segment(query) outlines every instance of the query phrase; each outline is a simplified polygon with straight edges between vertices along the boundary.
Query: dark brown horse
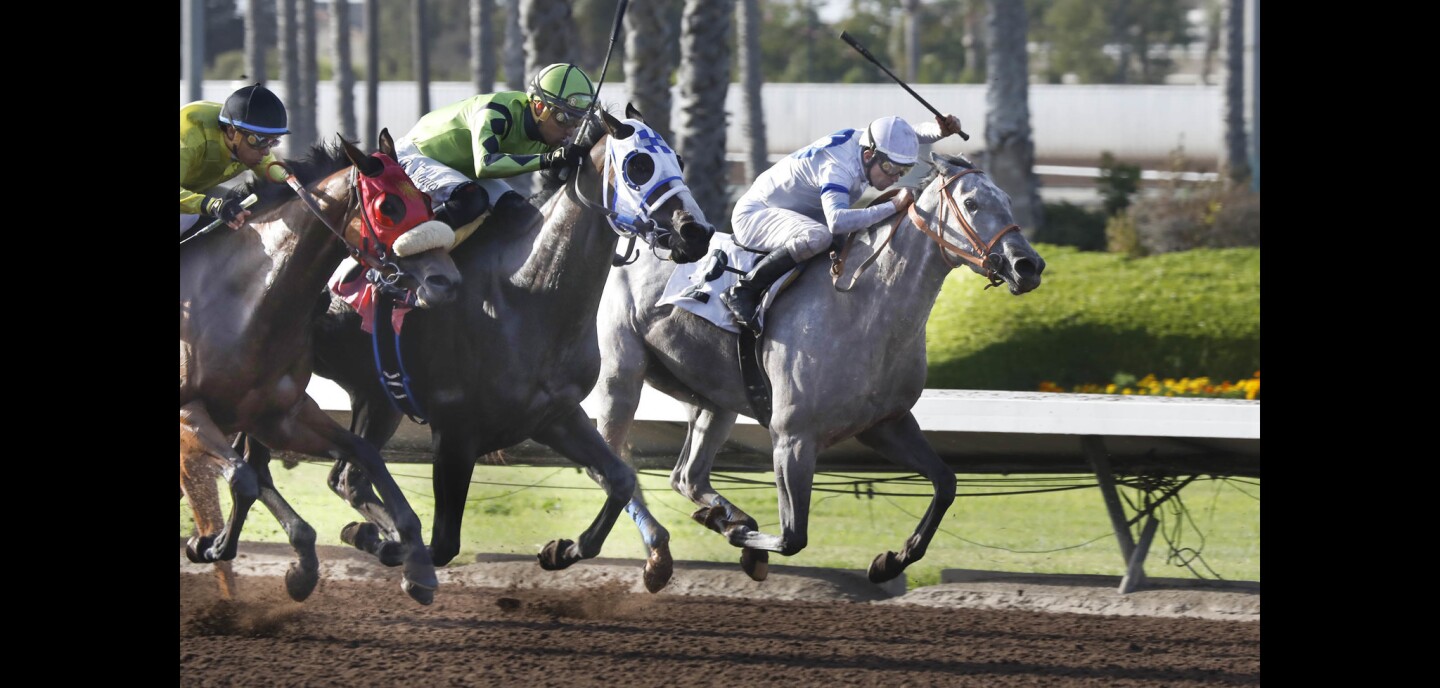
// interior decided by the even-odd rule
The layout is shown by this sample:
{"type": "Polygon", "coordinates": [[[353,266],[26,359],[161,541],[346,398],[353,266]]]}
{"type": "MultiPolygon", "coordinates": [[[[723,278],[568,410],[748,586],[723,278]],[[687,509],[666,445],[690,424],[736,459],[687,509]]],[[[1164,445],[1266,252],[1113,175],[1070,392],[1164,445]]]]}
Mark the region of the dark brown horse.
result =
{"type": "Polygon", "coordinates": [[[313,533],[274,489],[268,470],[252,468],[228,445],[228,434],[246,432],[278,449],[354,463],[376,484],[399,533],[405,566],[402,588],[422,604],[432,602],[437,580],[428,550],[423,545],[420,523],[373,446],[336,424],[305,392],[312,373],[311,347],[316,295],[349,251],[397,289],[407,289],[420,309],[453,301],[462,278],[446,252],[454,238],[450,228],[434,220],[427,201],[395,163],[393,140],[382,130],[379,154],[367,155],[348,142],[315,147],[308,158],[288,165],[294,185],[262,184],[253,189],[261,198],[249,223],[235,232],[224,228],[180,245],[180,368],[181,492],[188,498],[199,532],[187,545],[187,554],[194,563],[233,560],[247,511],[257,498],[281,520],[300,559],[287,575],[288,594],[299,601],[309,595],[319,578],[313,533]],[[229,485],[232,509],[222,523],[215,481],[218,472],[229,485]]]}
{"type": "MultiPolygon", "coordinates": [[[[602,510],[579,538],[551,540],[538,555],[541,566],[552,571],[596,555],[636,486],[635,472],[609,449],[580,405],[595,384],[600,367],[595,311],[621,235],[642,235],[650,245],[643,252],[685,263],[704,256],[712,230],[682,179],[679,158],[632,107],[623,122],[602,111],[579,142],[591,151],[564,188],[536,209],[526,206],[513,215],[496,215],[451,254],[466,280],[457,303],[443,311],[410,313],[400,342],[414,398],[430,419],[434,457],[435,520],[430,544],[435,563],[444,565],[458,553],[465,501],[476,457],[532,439],[585,467],[607,494],[602,510]]],[[[318,327],[316,373],[334,380],[352,394],[353,429],[380,447],[393,435],[402,417],[385,396],[358,314],[333,305],[318,327]]],[[[368,519],[345,529],[344,539],[390,563],[396,563],[388,525],[369,484],[344,460],[331,473],[331,487],[368,519]]],[[[656,590],[669,578],[671,569],[646,566],[646,583],[656,590]]]]}

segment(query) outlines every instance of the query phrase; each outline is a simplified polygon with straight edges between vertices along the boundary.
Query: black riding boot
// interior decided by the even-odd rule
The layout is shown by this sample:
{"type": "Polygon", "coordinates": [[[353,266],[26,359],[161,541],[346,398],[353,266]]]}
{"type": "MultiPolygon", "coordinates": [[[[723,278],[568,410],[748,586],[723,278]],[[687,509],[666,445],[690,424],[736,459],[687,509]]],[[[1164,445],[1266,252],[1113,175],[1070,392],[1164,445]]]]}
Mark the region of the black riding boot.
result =
{"type": "Polygon", "coordinates": [[[489,195],[485,188],[474,182],[465,182],[456,187],[452,192],[449,199],[435,208],[435,218],[445,223],[453,229],[458,229],[472,222],[490,207],[489,195]]]}
{"type": "Polygon", "coordinates": [[[757,317],[757,311],[766,290],[781,276],[797,265],[796,261],[792,258],[788,249],[779,249],[767,255],[757,263],[751,271],[739,278],[736,284],[721,294],[720,299],[740,325],[750,330],[757,336],[762,332],[757,317]]]}

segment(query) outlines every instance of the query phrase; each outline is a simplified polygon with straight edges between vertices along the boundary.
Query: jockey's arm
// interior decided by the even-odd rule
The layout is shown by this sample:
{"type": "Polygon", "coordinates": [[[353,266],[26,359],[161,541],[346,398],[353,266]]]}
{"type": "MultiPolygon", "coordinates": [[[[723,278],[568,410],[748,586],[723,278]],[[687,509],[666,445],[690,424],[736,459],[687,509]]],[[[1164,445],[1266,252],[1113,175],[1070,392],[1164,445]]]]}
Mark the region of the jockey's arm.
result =
{"type": "Polygon", "coordinates": [[[946,115],[947,126],[951,131],[944,128],[935,120],[923,122],[917,125],[913,126],[920,144],[930,144],[954,133],[959,133],[961,125],[958,118],[953,115],[946,115]]]}
{"type": "Polygon", "coordinates": [[[821,204],[827,224],[832,234],[838,236],[866,228],[890,216],[894,211],[892,204],[884,203],[866,208],[850,208],[849,188],[837,165],[826,165],[822,170],[821,204]]]}

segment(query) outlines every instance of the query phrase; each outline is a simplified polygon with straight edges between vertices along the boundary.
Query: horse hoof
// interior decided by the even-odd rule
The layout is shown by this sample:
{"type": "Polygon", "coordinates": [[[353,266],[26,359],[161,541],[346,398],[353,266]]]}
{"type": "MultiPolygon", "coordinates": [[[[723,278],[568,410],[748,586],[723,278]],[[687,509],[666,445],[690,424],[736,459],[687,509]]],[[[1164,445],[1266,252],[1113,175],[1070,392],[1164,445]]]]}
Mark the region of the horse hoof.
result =
{"type": "Polygon", "coordinates": [[[569,539],[550,540],[537,556],[540,566],[545,570],[561,570],[578,561],[578,558],[572,558],[568,553],[574,543],[569,539]]]}
{"type": "Polygon", "coordinates": [[[342,529],[340,536],[342,541],[360,550],[373,553],[380,539],[377,526],[367,522],[351,522],[342,529]]]}
{"type": "Polygon", "coordinates": [[[192,536],[187,542],[185,550],[186,556],[193,563],[201,564],[204,563],[212,563],[211,559],[206,558],[205,553],[211,552],[211,547],[213,543],[213,537],[207,536],[192,536]]]}
{"type": "Polygon", "coordinates": [[[414,582],[407,577],[402,579],[402,590],[413,599],[417,602],[423,605],[429,605],[433,603],[435,592],[435,587],[428,587],[414,582]]]}
{"type": "Polygon", "coordinates": [[[894,551],[888,551],[874,558],[867,572],[868,579],[873,583],[881,583],[891,580],[903,572],[905,565],[894,551]]]}
{"type": "Polygon", "coordinates": [[[673,574],[673,561],[667,545],[660,545],[653,550],[646,563],[643,578],[646,589],[651,593],[657,593],[667,585],[673,574]]]}
{"type": "Polygon", "coordinates": [[[716,505],[711,507],[703,507],[699,509],[692,514],[692,519],[704,526],[718,533],[724,533],[723,520],[726,514],[723,506],[716,505]]]}
{"type": "Polygon", "coordinates": [[[303,602],[315,590],[319,579],[317,570],[308,570],[293,562],[285,575],[286,592],[295,602],[303,602]]]}
{"type": "Polygon", "coordinates": [[[768,551],[745,548],[741,552],[740,561],[743,570],[755,581],[764,581],[768,575],[768,551]]]}
{"type": "Polygon", "coordinates": [[[374,553],[382,564],[388,567],[393,567],[398,566],[404,563],[404,547],[400,543],[389,540],[384,540],[379,542],[374,553]]]}

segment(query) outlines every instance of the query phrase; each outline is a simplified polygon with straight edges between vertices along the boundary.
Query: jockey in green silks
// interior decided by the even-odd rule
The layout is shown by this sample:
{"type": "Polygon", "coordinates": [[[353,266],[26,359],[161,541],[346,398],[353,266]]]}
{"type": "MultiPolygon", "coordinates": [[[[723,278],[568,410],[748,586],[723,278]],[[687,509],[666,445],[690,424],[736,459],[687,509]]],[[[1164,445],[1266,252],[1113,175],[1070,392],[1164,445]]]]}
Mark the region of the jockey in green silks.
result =
{"type": "Polygon", "coordinates": [[[286,109],[277,96],[259,83],[234,91],[223,104],[207,101],[195,101],[180,108],[180,235],[193,227],[202,215],[223,220],[233,229],[239,229],[251,212],[242,207],[237,196],[216,187],[249,169],[261,178],[276,182],[284,182],[286,173],[271,151],[283,135],[288,133],[286,109]]]}

